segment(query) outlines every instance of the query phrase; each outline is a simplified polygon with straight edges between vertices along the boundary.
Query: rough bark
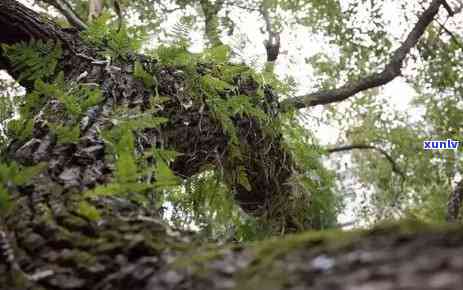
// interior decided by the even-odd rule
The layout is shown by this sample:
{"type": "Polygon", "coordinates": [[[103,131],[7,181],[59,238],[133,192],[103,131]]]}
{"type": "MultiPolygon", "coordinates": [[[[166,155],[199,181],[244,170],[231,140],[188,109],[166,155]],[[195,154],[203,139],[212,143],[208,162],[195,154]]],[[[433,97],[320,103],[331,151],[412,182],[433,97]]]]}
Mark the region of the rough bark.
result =
{"type": "MultiPolygon", "coordinates": [[[[133,62],[103,65],[93,62],[94,50],[81,42],[77,36],[64,31],[13,0],[3,0],[0,4],[0,43],[13,43],[35,39],[57,39],[63,43],[65,54],[61,66],[68,81],[75,80],[86,70],[85,81],[98,83],[105,97],[103,104],[87,112],[87,122],[81,126],[81,136],[78,144],[58,144],[45,121],[65,115],[57,100],[50,100],[35,118],[32,138],[25,141],[14,140],[9,149],[9,158],[26,165],[46,162],[46,168],[27,185],[12,190],[13,206],[0,220],[0,289],[287,289],[458,289],[463,280],[460,274],[463,266],[461,229],[438,230],[429,228],[418,230],[385,229],[367,233],[302,234],[247,246],[199,246],[190,233],[177,232],[153,217],[151,213],[116,198],[104,198],[90,200],[101,209],[101,220],[95,222],[80,214],[77,209],[84,190],[111,181],[113,165],[104,158],[105,144],[97,132],[112,125],[110,119],[114,107],[125,103],[131,108],[142,108],[147,105],[149,95],[142,82],[132,77],[133,62]]],[[[227,164],[227,138],[218,124],[196,103],[187,110],[177,98],[172,98],[161,112],[171,120],[160,130],[147,130],[140,138],[139,146],[148,148],[162,142],[185,154],[174,162],[173,168],[178,175],[187,177],[199,172],[203,164],[219,162],[227,167],[237,164],[227,164]]],[[[242,143],[251,148],[249,158],[242,162],[250,176],[252,191],[248,192],[238,186],[237,200],[245,210],[252,211],[256,206],[269,203],[276,194],[285,191],[284,187],[291,170],[291,159],[277,139],[269,140],[262,130],[254,130],[255,134],[244,134],[257,125],[254,120],[244,118],[236,120],[242,143]],[[269,172],[262,164],[271,164],[269,172]],[[265,148],[266,154],[260,154],[260,148],[265,148]]],[[[173,69],[164,68],[158,76],[160,93],[169,96],[180,96],[181,76],[173,69]]],[[[14,75],[18,73],[4,57],[0,56],[2,66],[14,75]]],[[[241,88],[252,95],[252,85],[241,88]]],[[[32,86],[25,81],[26,89],[32,86]]]]}
{"type": "Polygon", "coordinates": [[[459,181],[452,192],[449,197],[448,202],[446,216],[446,220],[451,223],[455,223],[459,221],[460,213],[463,197],[463,181],[459,181]]]}

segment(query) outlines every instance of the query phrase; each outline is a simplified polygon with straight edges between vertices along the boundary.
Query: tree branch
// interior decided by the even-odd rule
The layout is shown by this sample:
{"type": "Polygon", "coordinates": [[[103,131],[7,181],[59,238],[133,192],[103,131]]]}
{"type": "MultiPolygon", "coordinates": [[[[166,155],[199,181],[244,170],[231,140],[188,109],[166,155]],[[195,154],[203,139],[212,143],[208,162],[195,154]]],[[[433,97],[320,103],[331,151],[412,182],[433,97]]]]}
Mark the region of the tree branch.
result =
{"type": "Polygon", "coordinates": [[[463,50],[463,45],[460,41],[458,37],[451,31],[442,23],[439,21],[437,21],[438,25],[443,29],[446,34],[450,36],[451,40],[460,48],[463,50]]]}
{"type": "Polygon", "coordinates": [[[402,66],[405,58],[413,47],[416,45],[428,26],[434,19],[438,12],[440,7],[444,4],[445,0],[433,0],[427,9],[422,13],[414,27],[400,47],[394,51],[390,60],[386,65],[383,71],[369,75],[356,81],[350,82],[336,89],[321,91],[305,95],[290,98],[282,102],[282,108],[287,108],[291,105],[298,109],[319,105],[330,104],[328,103],[339,102],[353,96],[362,91],[384,85],[388,83],[401,74],[402,66]]]}
{"type": "Polygon", "coordinates": [[[64,0],[41,0],[44,2],[52,6],[58,10],[67,20],[70,24],[79,30],[85,30],[87,29],[87,25],[77,14],[72,8],[68,2],[64,0]]]}
{"type": "Polygon", "coordinates": [[[446,0],[444,2],[443,0],[443,5],[444,7],[447,11],[450,16],[453,16],[454,14],[455,13],[446,0]]]}
{"type": "Polygon", "coordinates": [[[392,171],[399,175],[404,179],[405,179],[405,174],[401,171],[399,167],[393,158],[384,150],[378,147],[372,145],[360,144],[355,144],[351,145],[347,145],[329,149],[327,150],[328,154],[330,154],[338,152],[349,151],[357,149],[364,150],[370,150],[370,149],[378,151],[380,153],[388,160],[392,167],[392,171]]]}
{"type": "MultiPolygon", "coordinates": [[[[73,63],[76,58],[86,58],[86,64],[90,63],[91,59],[85,55],[88,53],[92,55],[93,51],[83,43],[78,35],[64,30],[46,18],[33,11],[22,4],[14,0],[0,0],[0,27],[3,27],[0,31],[0,43],[9,45],[24,42],[28,42],[33,39],[46,41],[51,40],[61,43],[64,51],[62,65],[68,68],[74,67],[78,63],[84,65],[84,62],[77,62],[73,63]]],[[[6,69],[15,80],[21,72],[14,69],[8,59],[0,48],[0,69],[6,69]]],[[[23,80],[20,84],[27,88],[33,87],[33,81],[23,80]]]]}

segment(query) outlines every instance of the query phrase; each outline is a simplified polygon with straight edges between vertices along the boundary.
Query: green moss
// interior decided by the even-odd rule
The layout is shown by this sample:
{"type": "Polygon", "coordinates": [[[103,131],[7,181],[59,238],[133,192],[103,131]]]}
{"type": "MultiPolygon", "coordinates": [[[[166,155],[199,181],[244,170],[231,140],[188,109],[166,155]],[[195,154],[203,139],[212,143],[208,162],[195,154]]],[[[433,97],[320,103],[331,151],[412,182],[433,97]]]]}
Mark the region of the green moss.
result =
{"type": "Polygon", "coordinates": [[[223,255],[223,251],[227,248],[220,248],[220,249],[216,246],[204,246],[197,249],[192,252],[191,251],[186,255],[181,257],[174,262],[173,265],[174,268],[181,268],[195,266],[199,266],[201,267],[211,261],[215,259],[219,258],[223,255]]]}
{"type": "Polygon", "coordinates": [[[278,261],[288,254],[298,249],[308,249],[320,253],[331,253],[352,247],[360,241],[374,235],[381,235],[388,239],[391,237],[411,236],[420,233],[441,233],[462,232],[462,225],[434,224],[427,224],[413,220],[405,220],[397,222],[386,222],[371,229],[367,230],[354,230],[350,231],[334,230],[301,233],[287,236],[283,238],[276,238],[260,242],[253,243],[250,248],[255,256],[253,262],[236,276],[237,285],[236,289],[244,290],[249,289],[279,289],[289,280],[288,274],[284,270],[284,265],[278,261]]]}
{"type": "Polygon", "coordinates": [[[76,250],[72,250],[72,251],[61,257],[63,257],[62,261],[67,264],[74,265],[86,268],[87,267],[94,265],[97,261],[96,257],[86,252],[76,250]]]}
{"type": "Polygon", "coordinates": [[[365,231],[365,234],[372,235],[394,234],[397,235],[411,235],[422,232],[436,232],[434,233],[444,232],[461,231],[461,225],[457,224],[439,223],[428,223],[424,222],[414,219],[406,219],[398,221],[384,221],[378,224],[373,228],[369,230],[365,231]]]}
{"type": "MultiPolygon", "coordinates": [[[[326,250],[332,250],[341,248],[351,244],[361,236],[362,231],[324,230],[326,231],[313,231],[289,235],[282,238],[273,238],[251,244],[251,251],[254,253],[255,257],[254,261],[251,266],[246,269],[246,271],[240,274],[241,279],[246,280],[252,277],[261,275],[264,273],[272,273],[270,276],[275,276],[271,271],[274,267],[275,261],[284,256],[288,253],[295,250],[305,248],[313,248],[317,247],[326,250]]],[[[262,276],[267,276],[266,274],[262,276]]]]}
{"type": "Polygon", "coordinates": [[[77,210],[78,214],[82,215],[82,216],[91,221],[96,221],[101,219],[101,216],[99,211],[92,205],[85,201],[80,201],[82,202],[79,202],[77,210]]]}

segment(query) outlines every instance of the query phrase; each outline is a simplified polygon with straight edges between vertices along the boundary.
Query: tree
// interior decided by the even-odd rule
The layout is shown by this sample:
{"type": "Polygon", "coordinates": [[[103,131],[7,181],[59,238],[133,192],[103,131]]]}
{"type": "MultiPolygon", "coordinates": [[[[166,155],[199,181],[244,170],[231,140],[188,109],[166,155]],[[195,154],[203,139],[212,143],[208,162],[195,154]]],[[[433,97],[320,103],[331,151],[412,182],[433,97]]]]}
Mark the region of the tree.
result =
{"type": "MultiPolygon", "coordinates": [[[[456,289],[462,279],[455,274],[458,268],[459,230],[426,228],[421,230],[386,228],[368,233],[344,233],[339,239],[328,234],[309,233],[258,243],[253,246],[209,246],[196,253],[194,248],[201,240],[191,232],[177,231],[160,220],[165,192],[204,192],[210,188],[201,186],[201,181],[220,172],[217,188],[227,188],[236,204],[270,233],[286,233],[327,226],[333,223],[333,214],[325,212],[333,208],[334,198],[330,188],[324,189],[332,180],[320,164],[318,150],[308,151],[293,116],[295,110],[317,105],[343,101],[362,91],[388,83],[400,74],[404,60],[446,2],[433,0],[422,12],[412,30],[381,71],[349,82],[337,88],[279,100],[273,89],[280,84],[269,76],[262,77],[245,66],[228,63],[229,50],[221,44],[217,23],[218,13],[225,3],[200,1],[205,19],[205,28],[211,47],[203,54],[190,54],[182,43],[172,47],[160,47],[151,55],[137,54],[139,30],[122,27],[115,30],[106,29],[104,15],[90,24],[85,23],[71,5],[57,1],[47,1],[63,12],[71,24],[85,31],[80,35],[76,29],[64,29],[14,0],[5,0],[0,5],[1,42],[0,67],[6,70],[29,92],[19,106],[20,119],[7,121],[7,139],[2,147],[0,202],[2,209],[0,236],[1,253],[4,258],[0,264],[0,283],[7,289],[127,289],[131,288],[162,289],[255,289],[268,283],[275,288],[305,287],[332,288],[363,286],[393,288],[412,285],[419,289],[444,287],[456,289]],[[385,253],[371,258],[378,263],[368,269],[377,274],[382,263],[391,271],[386,282],[374,277],[357,278],[343,270],[355,263],[348,258],[353,249],[371,251],[378,245],[385,253]],[[432,266],[440,271],[425,281],[417,268],[410,275],[404,279],[395,263],[404,265],[414,254],[421,241],[428,241],[430,248],[437,250],[432,266]],[[331,201],[323,215],[316,201],[321,195],[331,201]],[[178,187],[182,179],[190,180],[197,190],[188,191],[188,184],[178,187]],[[400,257],[391,254],[391,245],[407,253],[400,257]],[[281,263],[294,265],[279,275],[281,263]],[[315,170],[320,176],[307,176],[308,169],[315,170]],[[310,268],[304,268],[304,259],[311,259],[310,268]],[[448,268],[441,269],[438,263],[448,262],[448,268]],[[303,279],[309,270],[313,280],[303,279]]],[[[279,37],[268,22],[268,6],[262,5],[257,8],[266,19],[269,36],[266,47],[269,63],[278,57],[279,37]]],[[[359,271],[368,267],[369,262],[360,257],[359,271]]],[[[418,247],[420,257],[429,258],[430,254],[418,247]]]]}

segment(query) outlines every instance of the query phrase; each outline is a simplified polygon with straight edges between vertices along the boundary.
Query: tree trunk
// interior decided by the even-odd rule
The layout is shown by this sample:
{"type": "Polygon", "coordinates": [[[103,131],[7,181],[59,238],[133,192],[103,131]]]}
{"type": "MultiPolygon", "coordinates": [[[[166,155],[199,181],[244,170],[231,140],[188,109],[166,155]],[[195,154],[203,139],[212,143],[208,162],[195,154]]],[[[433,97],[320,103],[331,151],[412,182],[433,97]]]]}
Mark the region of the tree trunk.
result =
{"type": "MultiPolygon", "coordinates": [[[[10,144],[7,154],[10,159],[25,165],[45,163],[47,167],[26,186],[20,186],[11,191],[13,206],[0,221],[0,289],[281,289],[458,289],[463,281],[461,274],[463,263],[461,231],[452,229],[437,231],[433,229],[410,230],[388,229],[367,234],[338,232],[334,235],[302,234],[245,246],[200,246],[191,233],[177,232],[140,209],[131,209],[129,204],[112,197],[91,200],[101,211],[101,218],[96,222],[81,214],[77,207],[84,198],[81,193],[98,185],[106,184],[112,180],[114,164],[105,157],[106,146],[98,132],[113,125],[110,121],[114,108],[124,105],[134,110],[148,107],[150,93],[133,74],[133,62],[142,56],[133,56],[126,62],[103,65],[95,61],[95,49],[84,44],[77,35],[59,28],[13,0],[3,0],[0,4],[0,42],[10,44],[36,39],[61,41],[64,49],[64,56],[60,65],[68,82],[80,80],[99,84],[105,98],[102,104],[86,113],[87,123],[81,124],[80,140],[75,144],[59,144],[47,125],[49,121],[66,121],[66,114],[57,100],[49,100],[34,119],[32,138],[23,141],[15,140],[10,144]]],[[[208,110],[195,103],[186,109],[179,97],[182,79],[174,68],[163,68],[158,76],[160,94],[171,97],[160,114],[170,121],[160,129],[148,129],[138,136],[140,151],[163,144],[183,153],[172,165],[174,172],[183,178],[199,173],[205,164],[220,164],[231,175],[234,167],[243,166],[249,177],[251,191],[230,181],[237,193],[236,200],[245,211],[255,213],[258,208],[274,218],[281,216],[283,222],[288,222],[284,212],[277,211],[290,189],[287,183],[293,168],[292,159],[282,146],[281,136],[268,136],[254,119],[241,117],[235,120],[240,140],[246,149],[247,157],[238,164],[230,156],[227,136],[208,110]]],[[[6,57],[0,54],[0,65],[16,78],[20,73],[6,57]]],[[[239,88],[250,96],[256,92],[253,84],[239,88]]],[[[28,89],[34,88],[32,82],[22,81],[22,85],[28,89]]]]}

